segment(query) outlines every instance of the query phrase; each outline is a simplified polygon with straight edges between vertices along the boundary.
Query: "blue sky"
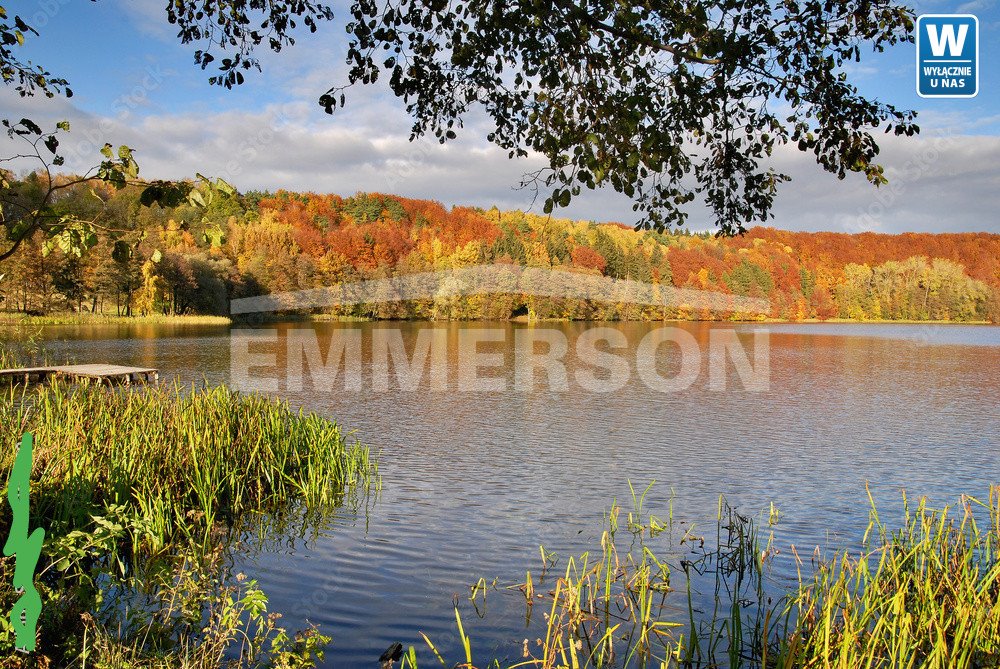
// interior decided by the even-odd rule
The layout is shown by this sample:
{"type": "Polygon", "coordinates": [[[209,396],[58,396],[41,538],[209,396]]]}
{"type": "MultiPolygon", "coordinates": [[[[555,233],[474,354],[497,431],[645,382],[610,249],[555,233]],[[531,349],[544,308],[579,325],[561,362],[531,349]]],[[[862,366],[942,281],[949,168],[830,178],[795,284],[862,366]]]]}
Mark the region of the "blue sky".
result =
{"type": "MultiPolygon", "coordinates": [[[[194,45],[181,46],[165,19],[162,0],[128,1],[39,0],[15,3],[8,9],[21,15],[42,34],[28,43],[24,54],[71,81],[75,96],[70,100],[21,100],[8,92],[0,98],[0,116],[29,115],[37,120],[70,120],[73,126],[68,167],[81,169],[95,161],[93,148],[107,140],[136,147],[145,177],[178,178],[199,171],[226,177],[241,188],[284,188],[349,194],[364,189],[442,200],[446,203],[527,208],[533,204],[530,193],[514,189],[521,174],[540,165],[537,158],[513,162],[485,142],[486,122],[473,115],[457,141],[443,147],[431,142],[407,143],[410,122],[398,102],[381,87],[352,89],[347,108],[325,116],[315,100],[328,86],[343,81],[345,44],[340,22],[321,25],[317,35],[301,34],[295,46],[279,54],[261,52],[264,73],[250,76],[246,85],[230,91],[208,85],[208,75],[193,64],[194,45]]],[[[774,225],[796,229],[861,230],[1000,230],[1000,83],[1000,37],[1000,11],[993,0],[920,2],[917,13],[974,13],[980,20],[980,95],[970,100],[927,100],[915,95],[915,47],[909,43],[869,57],[848,71],[864,93],[920,112],[921,138],[913,142],[886,138],[882,159],[895,187],[877,192],[858,177],[841,181],[818,170],[809,158],[789,149],[776,155],[775,162],[794,177],[780,193],[774,225]]],[[[633,222],[629,202],[613,193],[587,194],[564,213],[575,217],[633,222]]],[[[694,212],[691,227],[705,227],[704,215],[694,212]]]]}

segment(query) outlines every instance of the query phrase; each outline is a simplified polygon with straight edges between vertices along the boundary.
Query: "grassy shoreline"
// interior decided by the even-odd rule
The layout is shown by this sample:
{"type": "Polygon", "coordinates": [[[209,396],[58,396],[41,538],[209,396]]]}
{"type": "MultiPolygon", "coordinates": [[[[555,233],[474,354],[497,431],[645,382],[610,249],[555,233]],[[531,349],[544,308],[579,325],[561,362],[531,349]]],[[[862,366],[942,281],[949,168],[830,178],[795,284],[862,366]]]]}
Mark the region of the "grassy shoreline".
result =
{"type": "Polygon", "coordinates": [[[76,313],[55,313],[42,316],[8,312],[0,312],[0,326],[46,326],[69,325],[106,325],[123,324],[132,325],[155,324],[200,325],[227,325],[232,322],[230,318],[223,316],[197,315],[171,315],[155,314],[140,316],[119,316],[112,314],[93,314],[88,312],[76,313]]]}
{"type": "MultiPolygon", "coordinates": [[[[368,448],[346,437],[337,424],[271,399],[218,388],[143,387],[119,390],[88,384],[73,386],[55,383],[28,389],[10,388],[0,402],[0,478],[5,484],[11,471],[22,433],[34,434],[30,498],[32,526],[43,526],[46,534],[35,581],[43,603],[35,652],[28,656],[15,653],[13,628],[0,621],[0,668],[13,669],[72,666],[211,669],[227,666],[314,667],[329,639],[313,628],[296,633],[280,628],[256,582],[226,571],[231,552],[253,550],[246,533],[294,518],[306,526],[379,485],[377,465],[368,448]]],[[[17,557],[0,558],[0,611],[8,612],[19,598],[11,583],[17,557]]],[[[6,509],[0,515],[0,536],[7,536],[12,521],[6,509]]]]}

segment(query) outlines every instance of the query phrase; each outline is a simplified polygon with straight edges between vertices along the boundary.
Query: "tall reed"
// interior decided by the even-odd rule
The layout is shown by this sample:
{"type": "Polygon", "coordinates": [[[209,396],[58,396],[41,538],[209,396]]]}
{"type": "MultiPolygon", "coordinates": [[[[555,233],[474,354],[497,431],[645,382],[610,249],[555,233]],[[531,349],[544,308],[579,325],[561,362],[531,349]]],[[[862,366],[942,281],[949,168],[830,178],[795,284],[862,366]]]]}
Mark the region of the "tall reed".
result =
{"type": "Polygon", "coordinates": [[[859,554],[844,553],[822,564],[789,599],[789,607],[797,618],[789,635],[776,639],[774,653],[776,666],[969,668],[967,667],[1000,667],[1000,488],[992,488],[986,501],[964,496],[958,508],[932,509],[924,498],[913,507],[905,496],[903,525],[893,531],[883,523],[873,502],[864,550],[859,554]]]}
{"type": "MultiPolygon", "coordinates": [[[[45,386],[8,388],[0,401],[0,445],[0,479],[6,481],[21,433],[31,432],[36,438],[32,471],[32,523],[45,525],[47,535],[37,579],[44,602],[38,649],[30,666],[61,666],[184,667],[212,669],[231,662],[238,666],[308,666],[321,655],[325,637],[310,631],[291,637],[266,610],[266,598],[253,583],[225,575],[227,559],[248,528],[259,528],[294,511],[320,515],[359,493],[379,487],[378,468],[368,448],[346,437],[336,423],[261,396],[237,394],[225,388],[189,389],[166,387],[111,388],[87,384],[72,386],[57,382],[45,386]]],[[[0,558],[0,608],[9,607],[15,596],[5,575],[12,562],[0,558]]],[[[10,632],[0,623],[0,658],[12,648],[10,632]]],[[[0,667],[27,667],[13,656],[9,663],[1,658],[0,667]]],[[[6,533],[10,514],[1,513],[0,536],[6,533]]]]}
{"type": "MultiPolygon", "coordinates": [[[[623,510],[613,503],[596,557],[588,553],[570,560],[553,584],[543,577],[510,587],[522,591],[529,609],[544,602],[544,627],[534,647],[526,643],[520,661],[474,663],[472,639],[465,633],[456,609],[465,661],[454,666],[465,667],[561,669],[590,667],[781,668],[1000,668],[1000,488],[991,489],[987,502],[963,496],[959,508],[932,509],[923,498],[913,507],[905,496],[902,525],[893,530],[883,523],[870,497],[870,523],[860,550],[845,550],[828,559],[816,559],[811,570],[799,559],[799,586],[785,591],[765,581],[774,554],[773,535],[762,533],[762,523],[739,513],[720,498],[715,543],[679,559],[658,555],[650,539],[665,528],[655,517],[641,514],[644,495],[633,494],[633,511],[627,514],[627,542],[619,542],[623,510]]],[[[416,669],[418,656],[414,647],[401,658],[404,669],[416,669]]],[[[448,667],[439,649],[425,636],[435,660],[448,667]]],[[[681,541],[698,544],[705,540],[686,531],[681,541]]],[[[779,519],[773,505],[766,516],[769,526],[779,519]]]]}
{"type": "MultiPolygon", "coordinates": [[[[0,443],[14,444],[22,432],[33,432],[36,444],[33,473],[37,513],[53,526],[76,527],[98,506],[127,505],[140,515],[161,540],[175,534],[210,529],[217,523],[231,523],[242,514],[274,511],[291,501],[317,506],[340,501],[350,485],[377,482],[377,467],[368,448],[343,436],[340,426],[313,414],[292,411],[287,404],[255,395],[241,395],[222,387],[187,392],[179,387],[146,387],[138,390],[110,389],[97,385],[70,386],[56,383],[34,389],[10,388],[0,406],[0,443]]],[[[13,449],[0,450],[0,472],[12,464],[13,449]]]]}

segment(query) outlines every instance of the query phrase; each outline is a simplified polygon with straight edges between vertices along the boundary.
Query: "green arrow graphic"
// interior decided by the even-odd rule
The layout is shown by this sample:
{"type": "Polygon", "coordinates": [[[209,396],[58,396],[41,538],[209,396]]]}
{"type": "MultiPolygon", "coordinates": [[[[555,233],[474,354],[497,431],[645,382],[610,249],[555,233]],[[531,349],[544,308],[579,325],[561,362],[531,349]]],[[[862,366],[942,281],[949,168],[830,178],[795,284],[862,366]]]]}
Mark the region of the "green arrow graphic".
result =
{"type": "Polygon", "coordinates": [[[19,651],[28,652],[35,650],[36,627],[41,611],[41,599],[34,585],[34,576],[44,538],[44,528],[37,528],[28,535],[30,511],[29,498],[33,440],[31,434],[24,434],[8,483],[7,497],[13,513],[13,520],[9,535],[3,550],[5,556],[15,555],[15,569],[13,584],[17,592],[22,595],[11,610],[10,619],[15,632],[15,642],[19,651]]]}

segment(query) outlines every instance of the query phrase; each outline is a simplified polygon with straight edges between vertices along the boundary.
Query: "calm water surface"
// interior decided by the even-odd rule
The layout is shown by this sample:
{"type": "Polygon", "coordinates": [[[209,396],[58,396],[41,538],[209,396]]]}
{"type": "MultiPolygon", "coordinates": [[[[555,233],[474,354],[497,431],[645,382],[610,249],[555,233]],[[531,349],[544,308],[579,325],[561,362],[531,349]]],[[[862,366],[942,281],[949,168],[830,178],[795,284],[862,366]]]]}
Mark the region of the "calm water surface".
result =
{"type": "MultiPolygon", "coordinates": [[[[976,326],[791,324],[769,326],[771,381],[767,393],[709,391],[704,370],[692,389],[672,394],[653,393],[635,376],[622,391],[611,394],[548,391],[488,393],[318,391],[280,392],[292,402],[335,419],[381,453],[382,493],[359,512],[340,511],[331,530],[309,541],[290,537],[261,555],[247,557],[242,567],[260,582],[291,628],[314,622],[335,639],[326,660],[329,667],[375,667],[378,655],[393,641],[416,645],[424,663],[431,661],[416,632],[423,631],[454,658],[457,650],[452,604],[457,596],[477,657],[516,655],[527,636],[521,594],[490,593],[485,619],[479,620],[468,601],[469,586],[481,577],[510,584],[539,569],[539,544],[563,557],[597,547],[603,515],[613,497],[628,500],[628,480],[640,485],[658,480],[646,503],[649,510],[665,515],[673,488],[674,517],[710,531],[719,494],[756,516],[773,501],[781,513],[775,540],[782,549],[794,544],[802,551],[855,544],[867,523],[865,481],[890,519],[899,508],[900,490],[950,503],[961,493],[985,494],[990,484],[1000,481],[1000,327],[976,326]]],[[[229,380],[230,337],[226,327],[108,327],[44,329],[45,349],[56,359],[155,366],[184,383],[229,380]]],[[[633,347],[654,324],[620,324],[633,347]]],[[[732,325],[683,324],[702,343],[711,328],[732,325]]],[[[791,573],[787,549],[778,557],[777,580],[791,573]]],[[[572,340],[586,324],[558,324],[572,340]]],[[[400,324],[408,338],[427,323],[400,324]]],[[[345,325],[321,324],[320,335],[345,325]]]]}

